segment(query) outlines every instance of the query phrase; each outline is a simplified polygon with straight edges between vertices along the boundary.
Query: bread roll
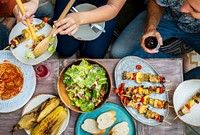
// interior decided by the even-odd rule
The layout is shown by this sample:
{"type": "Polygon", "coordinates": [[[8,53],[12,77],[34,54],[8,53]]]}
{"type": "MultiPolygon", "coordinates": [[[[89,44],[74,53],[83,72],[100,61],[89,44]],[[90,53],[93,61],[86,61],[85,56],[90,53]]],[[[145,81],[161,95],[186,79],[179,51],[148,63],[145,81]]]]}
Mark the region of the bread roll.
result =
{"type": "Polygon", "coordinates": [[[129,131],[128,123],[126,122],[122,122],[117,124],[109,131],[109,134],[116,135],[128,135],[129,131]]]}
{"type": "Polygon", "coordinates": [[[97,120],[98,126],[99,129],[103,129],[102,130],[107,128],[113,125],[116,120],[115,116],[116,114],[116,112],[112,110],[107,112],[106,112],[98,116],[97,120]]]}
{"type": "Polygon", "coordinates": [[[102,130],[98,128],[97,123],[94,119],[86,119],[82,125],[81,126],[82,129],[87,132],[95,135],[99,135],[105,133],[106,130],[102,130]]]}

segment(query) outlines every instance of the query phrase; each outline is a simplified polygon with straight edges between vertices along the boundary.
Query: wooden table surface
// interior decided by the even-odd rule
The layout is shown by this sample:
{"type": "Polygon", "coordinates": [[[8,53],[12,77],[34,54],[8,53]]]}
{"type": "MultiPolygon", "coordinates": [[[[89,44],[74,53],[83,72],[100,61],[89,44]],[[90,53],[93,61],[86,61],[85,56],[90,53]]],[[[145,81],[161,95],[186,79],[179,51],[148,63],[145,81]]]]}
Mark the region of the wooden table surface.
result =
{"type": "MultiPolygon", "coordinates": [[[[161,74],[171,81],[170,83],[166,83],[166,87],[172,89],[169,93],[169,103],[171,106],[173,102],[172,100],[174,91],[179,84],[183,81],[183,66],[182,59],[146,59],[147,62],[152,65],[159,74],[161,74]]],[[[173,108],[169,109],[169,113],[166,120],[172,123],[172,126],[165,123],[155,127],[148,126],[136,121],[135,120],[137,133],[139,135],[151,135],[149,134],[158,135],[164,135],[168,134],[173,135],[182,135],[187,133],[192,134],[198,133],[198,131],[194,131],[192,127],[184,123],[179,119],[173,121],[173,119],[176,115],[173,108]]],[[[70,59],[64,59],[62,60],[52,59],[44,62],[50,69],[51,74],[48,78],[44,79],[37,79],[37,83],[36,88],[34,95],[45,94],[50,94],[57,95],[57,78],[59,75],[59,73],[65,65],[74,60],[70,59]]],[[[2,112],[0,115],[0,135],[9,135],[9,131],[11,130],[13,125],[17,123],[21,115],[23,108],[20,109],[13,112],[3,114],[2,112]]],[[[113,79],[113,89],[115,88],[114,77],[114,70],[116,65],[119,60],[117,59],[95,59],[103,64],[110,74],[113,79]]],[[[70,115],[70,120],[69,124],[67,128],[63,134],[66,135],[75,135],[75,127],[79,114],[72,111],[70,111],[71,117],[70,115]]],[[[110,98],[109,96],[109,101],[117,104],[122,105],[118,97],[112,92],[110,98]]],[[[14,133],[14,135],[27,135],[23,130],[21,130],[14,133]]]]}

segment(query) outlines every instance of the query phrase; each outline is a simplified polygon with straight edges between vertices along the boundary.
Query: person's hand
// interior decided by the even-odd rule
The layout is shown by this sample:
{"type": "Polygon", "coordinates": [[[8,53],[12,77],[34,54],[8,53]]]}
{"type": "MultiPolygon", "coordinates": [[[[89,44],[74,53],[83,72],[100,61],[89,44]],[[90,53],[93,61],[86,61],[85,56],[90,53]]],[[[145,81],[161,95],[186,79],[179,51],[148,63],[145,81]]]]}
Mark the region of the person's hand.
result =
{"type": "Polygon", "coordinates": [[[78,29],[80,25],[80,18],[79,13],[71,13],[69,14],[63,19],[59,21],[54,21],[54,27],[57,27],[58,28],[55,32],[54,34],[58,34],[58,33],[62,35],[68,35],[70,36],[74,34],[78,29]]]}
{"type": "Polygon", "coordinates": [[[141,46],[144,50],[144,51],[153,54],[151,53],[156,53],[159,51],[155,49],[151,50],[145,47],[145,39],[149,37],[149,36],[153,36],[156,37],[157,41],[158,39],[158,44],[161,45],[163,45],[163,41],[161,36],[159,32],[155,29],[150,29],[149,31],[148,29],[142,37],[142,38],[140,42],[141,46]]]}
{"type": "Polygon", "coordinates": [[[31,1],[24,3],[23,2],[23,6],[24,8],[26,13],[23,15],[22,15],[18,6],[16,5],[13,10],[13,14],[14,14],[17,20],[17,23],[21,21],[22,21],[22,23],[26,25],[26,24],[25,20],[27,19],[31,20],[29,21],[32,22],[34,17],[34,13],[35,13],[38,7],[38,1],[32,0],[31,1]]]}

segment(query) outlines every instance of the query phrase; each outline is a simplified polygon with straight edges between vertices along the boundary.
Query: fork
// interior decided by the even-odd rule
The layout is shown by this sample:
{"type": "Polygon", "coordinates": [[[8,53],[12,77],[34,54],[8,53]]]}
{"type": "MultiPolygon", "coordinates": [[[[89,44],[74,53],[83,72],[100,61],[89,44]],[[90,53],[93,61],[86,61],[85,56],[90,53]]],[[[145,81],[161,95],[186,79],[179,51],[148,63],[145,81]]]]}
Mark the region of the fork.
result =
{"type": "MultiPolygon", "coordinates": [[[[94,24],[89,24],[90,28],[95,32],[97,33],[101,31],[105,33],[106,32],[104,28],[102,28],[99,24],[93,23],[94,24]]],[[[71,12],[80,12],[74,7],[71,8],[73,9],[70,9],[71,12]]]]}

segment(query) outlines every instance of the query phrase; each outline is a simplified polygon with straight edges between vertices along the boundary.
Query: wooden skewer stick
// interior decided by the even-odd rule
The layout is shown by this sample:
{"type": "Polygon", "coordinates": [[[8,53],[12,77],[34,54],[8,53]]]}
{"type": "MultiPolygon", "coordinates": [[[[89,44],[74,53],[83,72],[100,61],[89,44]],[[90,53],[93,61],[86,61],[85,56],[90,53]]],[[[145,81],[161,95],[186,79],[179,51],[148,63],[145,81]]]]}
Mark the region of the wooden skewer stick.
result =
{"type": "Polygon", "coordinates": [[[168,105],[170,108],[174,108],[174,106],[168,105]]]}
{"type": "Polygon", "coordinates": [[[122,95],[126,97],[130,97],[132,96],[126,95],[122,95]]]}
{"type": "Polygon", "coordinates": [[[166,80],[164,81],[168,83],[172,81],[166,79],[166,80]]]}
{"type": "Polygon", "coordinates": [[[5,47],[2,51],[6,50],[6,49],[10,48],[10,46],[6,46],[8,47],[5,47]]]}
{"type": "Polygon", "coordinates": [[[165,120],[162,121],[170,125],[173,124],[165,120]]]}
{"type": "Polygon", "coordinates": [[[118,74],[119,76],[123,76],[123,74],[118,74]]]}
{"type": "Polygon", "coordinates": [[[173,120],[173,121],[177,119],[177,118],[181,116],[179,115],[177,115],[173,120]]]}
{"type": "Polygon", "coordinates": [[[169,91],[168,92],[172,90],[170,89],[165,87],[165,91],[169,91]]]}

